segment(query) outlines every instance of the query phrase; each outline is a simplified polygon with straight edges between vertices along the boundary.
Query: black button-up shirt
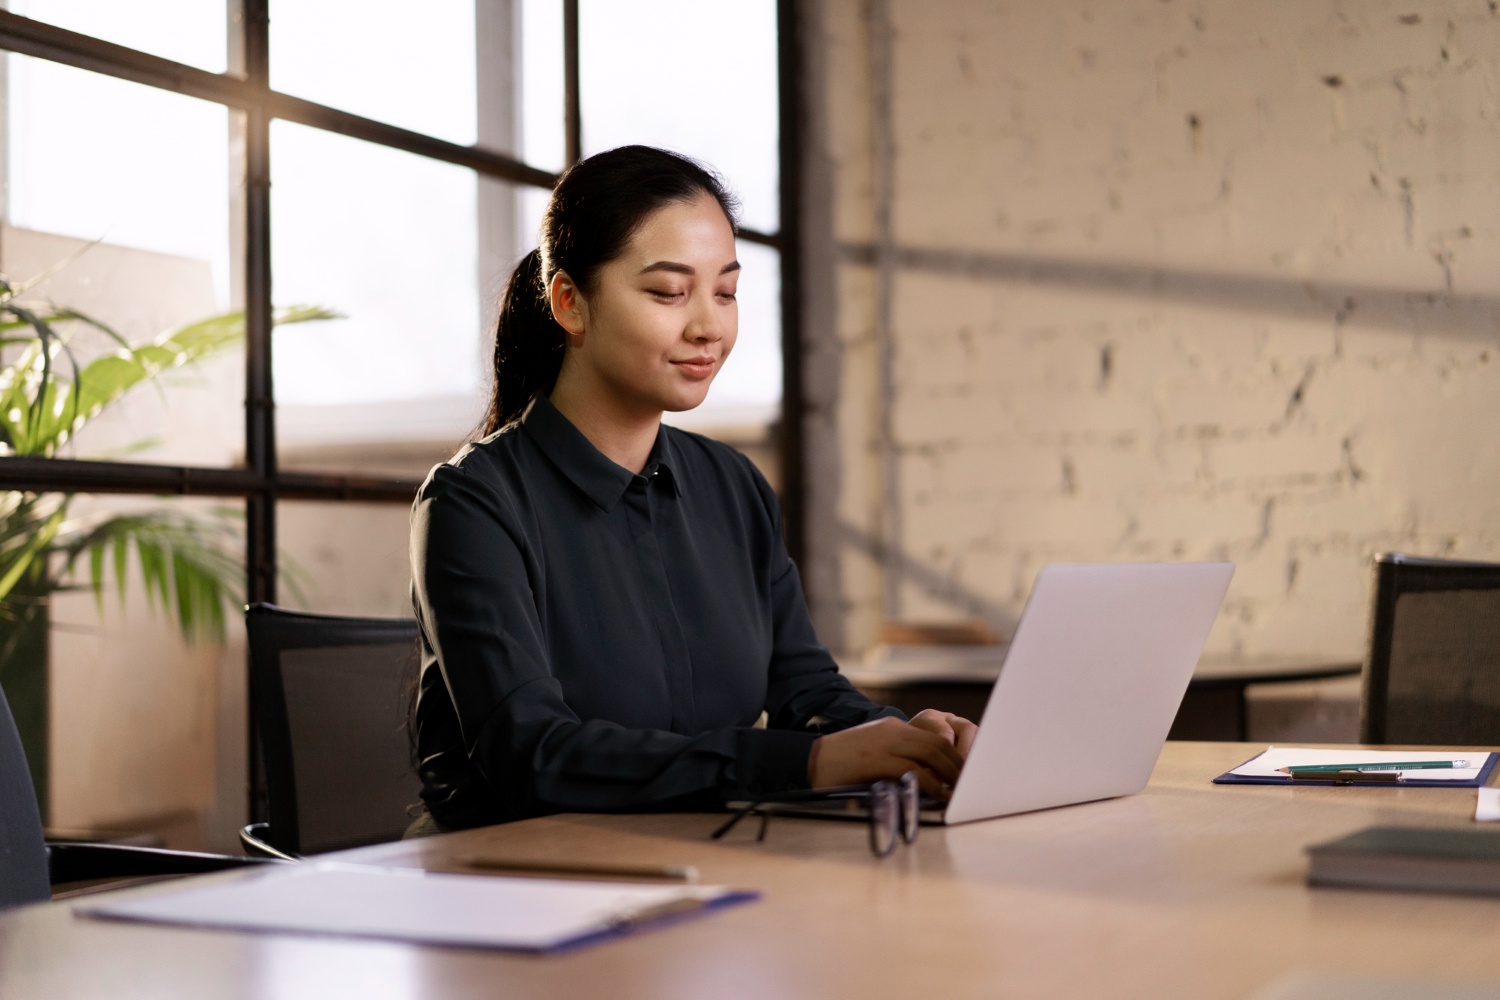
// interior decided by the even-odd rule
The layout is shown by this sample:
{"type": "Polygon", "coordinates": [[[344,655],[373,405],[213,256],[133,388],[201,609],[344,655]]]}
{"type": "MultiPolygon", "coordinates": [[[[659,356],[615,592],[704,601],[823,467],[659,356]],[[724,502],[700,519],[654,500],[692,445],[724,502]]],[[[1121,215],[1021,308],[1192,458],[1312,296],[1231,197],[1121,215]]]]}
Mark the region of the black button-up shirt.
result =
{"type": "Polygon", "coordinates": [[[559,811],[717,805],[725,800],[805,787],[814,725],[827,732],[899,712],[870,703],[845,680],[811,628],[799,576],[782,542],[779,507],[770,487],[744,456],[721,443],[663,425],[645,469],[638,476],[608,460],[544,397],[520,424],[471,445],[431,473],[419,493],[412,515],[413,592],[424,654],[416,723],[424,801],[444,826],[473,826],[559,811]],[[770,728],[752,728],[763,709],[770,728]]]}

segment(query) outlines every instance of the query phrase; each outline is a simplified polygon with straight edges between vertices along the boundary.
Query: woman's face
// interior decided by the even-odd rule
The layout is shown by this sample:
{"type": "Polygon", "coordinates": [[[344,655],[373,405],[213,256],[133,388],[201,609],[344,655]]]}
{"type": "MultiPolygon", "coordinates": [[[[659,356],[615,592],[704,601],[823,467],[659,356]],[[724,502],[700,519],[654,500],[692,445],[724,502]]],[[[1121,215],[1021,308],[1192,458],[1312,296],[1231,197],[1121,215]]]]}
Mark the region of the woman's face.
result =
{"type": "Polygon", "coordinates": [[[595,401],[627,414],[644,416],[698,407],[737,339],[738,318],[736,293],[739,271],[733,234],[724,212],[713,198],[705,194],[691,201],[670,203],[649,215],[619,257],[600,268],[588,296],[580,295],[566,274],[555,275],[550,289],[554,314],[569,333],[569,346],[560,380],[572,381],[595,401]]]}

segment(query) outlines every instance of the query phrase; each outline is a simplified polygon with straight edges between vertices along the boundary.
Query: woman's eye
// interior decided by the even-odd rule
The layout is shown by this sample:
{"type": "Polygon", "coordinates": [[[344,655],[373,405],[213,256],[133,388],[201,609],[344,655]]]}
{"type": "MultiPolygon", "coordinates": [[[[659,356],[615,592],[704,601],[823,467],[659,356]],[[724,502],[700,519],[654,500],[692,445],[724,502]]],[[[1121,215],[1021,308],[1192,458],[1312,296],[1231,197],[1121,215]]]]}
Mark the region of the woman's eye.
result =
{"type": "Polygon", "coordinates": [[[681,297],[681,293],[670,289],[650,289],[649,292],[653,296],[665,301],[677,299],[681,297]]]}
{"type": "Polygon", "coordinates": [[[720,298],[729,301],[733,301],[737,299],[737,296],[735,292],[720,292],[718,294],[720,298]]]}

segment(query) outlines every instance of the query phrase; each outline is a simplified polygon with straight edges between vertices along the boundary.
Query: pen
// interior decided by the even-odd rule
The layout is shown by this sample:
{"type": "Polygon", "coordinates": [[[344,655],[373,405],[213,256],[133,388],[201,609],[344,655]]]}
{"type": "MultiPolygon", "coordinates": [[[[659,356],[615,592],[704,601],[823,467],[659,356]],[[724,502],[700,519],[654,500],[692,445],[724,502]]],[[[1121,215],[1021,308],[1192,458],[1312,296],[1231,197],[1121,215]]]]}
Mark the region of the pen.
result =
{"type": "Polygon", "coordinates": [[[1323,765],[1292,765],[1276,769],[1288,774],[1344,771],[1348,770],[1364,772],[1427,769],[1444,769],[1465,768],[1469,767],[1469,761],[1462,759],[1451,760],[1417,761],[1382,763],[1375,762],[1323,765]]]}
{"type": "Polygon", "coordinates": [[[542,877],[557,876],[583,878],[600,878],[697,882],[699,875],[694,866],[544,861],[478,856],[457,859],[460,865],[500,873],[542,877]]]}

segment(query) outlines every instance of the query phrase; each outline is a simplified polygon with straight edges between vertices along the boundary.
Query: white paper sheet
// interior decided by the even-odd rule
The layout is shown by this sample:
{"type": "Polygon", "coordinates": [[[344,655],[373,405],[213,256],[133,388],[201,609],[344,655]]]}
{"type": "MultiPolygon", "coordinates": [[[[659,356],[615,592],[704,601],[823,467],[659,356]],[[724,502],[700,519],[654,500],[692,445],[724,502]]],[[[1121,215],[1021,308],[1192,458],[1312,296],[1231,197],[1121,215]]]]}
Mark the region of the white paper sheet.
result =
{"type": "Polygon", "coordinates": [[[1475,817],[1476,821],[1500,821],[1500,788],[1482,787],[1477,790],[1477,801],[1475,817]]]}
{"type": "Polygon", "coordinates": [[[1402,771],[1403,775],[1424,780],[1464,782],[1477,778],[1488,757],[1486,752],[1463,753],[1420,751],[1377,751],[1354,748],[1338,749],[1317,749],[1271,746],[1263,753],[1245,764],[1233,769],[1230,773],[1238,776],[1287,778],[1279,769],[1286,766],[1421,761],[1465,760],[1473,766],[1449,769],[1422,769],[1402,771]]]}
{"type": "Polygon", "coordinates": [[[411,870],[306,863],[269,869],[248,878],[164,892],[124,901],[78,906],[78,912],[91,916],[212,928],[368,937],[450,946],[528,950],[546,950],[650,916],[658,908],[750,896],[713,886],[662,886],[569,880],[427,873],[411,870]]]}

